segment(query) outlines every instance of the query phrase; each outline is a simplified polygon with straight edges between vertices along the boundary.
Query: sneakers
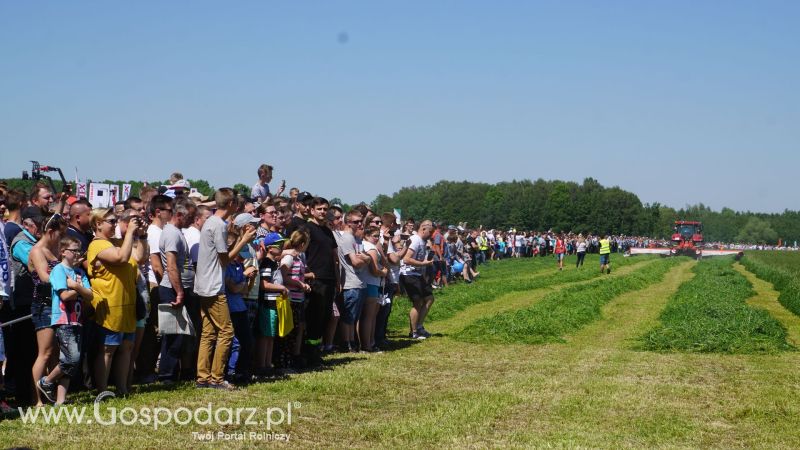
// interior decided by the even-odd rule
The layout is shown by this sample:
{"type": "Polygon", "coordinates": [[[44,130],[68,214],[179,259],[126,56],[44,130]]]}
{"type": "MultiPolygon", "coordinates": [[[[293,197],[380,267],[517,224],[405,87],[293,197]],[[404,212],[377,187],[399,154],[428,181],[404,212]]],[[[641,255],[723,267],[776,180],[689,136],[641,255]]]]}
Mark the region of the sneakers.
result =
{"type": "Polygon", "coordinates": [[[423,328],[425,327],[419,327],[417,330],[417,334],[420,335],[424,336],[426,338],[430,338],[431,336],[431,335],[428,331],[423,328]]]}
{"type": "Polygon", "coordinates": [[[56,387],[55,383],[46,383],[46,377],[41,377],[36,384],[38,389],[45,397],[49,402],[55,402],[56,394],[56,387]]]}
{"type": "Polygon", "coordinates": [[[0,400],[0,414],[7,415],[5,414],[10,414],[15,411],[5,400],[0,400]]]}
{"type": "Polygon", "coordinates": [[[208,387],[215,389],[219,389],[223,390],[232,391],[237,389],[237,387],[227,381],[223,381],[219,383],[210,383],[209,382],[208,387]]]}
{"type": "Polygon", "coordinates": [[[426,338],[427,337],[416,332],[411,334],[411,338],[415,340],[425,340],[426,338]]]}

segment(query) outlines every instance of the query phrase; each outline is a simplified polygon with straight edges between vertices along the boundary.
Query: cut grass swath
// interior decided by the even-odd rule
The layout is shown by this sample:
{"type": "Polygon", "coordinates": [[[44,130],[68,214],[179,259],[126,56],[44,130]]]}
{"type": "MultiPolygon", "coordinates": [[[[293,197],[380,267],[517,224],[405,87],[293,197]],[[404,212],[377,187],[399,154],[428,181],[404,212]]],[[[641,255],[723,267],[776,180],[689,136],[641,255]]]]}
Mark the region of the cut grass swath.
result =
{"type": "MultiPolygon", "coordinates": [[[[490,265],[479,265],[481,275],[474,284],[459,283],[443,290],[434,292],[435,302],[425,322],[448,319],[469,306],[493,300],[505,294],[544,288],[588,280],[599,276],[599,255],[587,255],[585,264],[581,269],[574,268],[574,258],[567,258],[564,271],[558,272],[553,258],[525,258],[492,262],[490,265]],[[520,267],[525,267],[535,276],[520,276],[520,267]]],[[[407,329],[410,304],[407,298],[395,298],[389,326],[392,329],[407,329]]],[[[612,255],[612,265],[614,269],[651,260],[656,257],[624,258],[620,256],[615,258],[612,255]]]]}
{"type": "Polygon", "coordinates": [[[617,277],[604,277],[587,284],[569,287],[545,296],[541,301],[528,308],[498,314],[477,320],[454,335],[456,339],[470,342],[487,343],[516,343],[537,344],[551,342],[565,342],[563,337],[602,317],[602,307],[617,296],[627,292],[642,289],[653,283],[660,281],[669,270],[680,262],[685,262],[686,258],[670,258],[650,262],[632,273],[617,277]]]}
{"type": "Polygon", "coordinates": [[[754,251],[747,251],[741,262],[748,270],[763,280],[770,282],[780,293],[778,301],[787,309],[796,315],[800,316],[800,252],[754,251]]]}
{"type": "Polygon", "coordinates": [[[694,269],[696,276],[691,280],[683,284],[671,298],[659,318],[661,323],[641,338],[641,349],[653,351],[673,351],[727,353],[771,353],[793,349],[786,341],[786,333],[778,321],[763,310],[749,307],[745,301],[754,294],[752,287],[745,277],[732,268],[733,259],[726,257],[700,261],[694,269]]]}

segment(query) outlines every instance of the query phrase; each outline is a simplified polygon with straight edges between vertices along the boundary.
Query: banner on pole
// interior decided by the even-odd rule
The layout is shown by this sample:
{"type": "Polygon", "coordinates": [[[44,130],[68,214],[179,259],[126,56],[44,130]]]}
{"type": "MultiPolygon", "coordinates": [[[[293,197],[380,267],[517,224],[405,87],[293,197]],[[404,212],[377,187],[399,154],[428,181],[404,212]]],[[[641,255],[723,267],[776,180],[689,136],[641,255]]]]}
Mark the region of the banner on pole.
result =
{"type": "Polygon", "coordinates": [[[87,198],[87,184],[84,182],[76,182],[76,194],[78,198],[87,198]]]}
{"type": "Polygon", "coordinates": [[[90,183],[89,194],[90,192],[89,200],[95,208],[105,208],[110,206],[109,203],[110,197],[109,190],[110,188],[108,184],[100,183],[90,183]]]}
{"type": "Polygon", "coordinates": [[[131,184],[123,184],[122,196],[121,200],[126,201],[130,196],[132,186],[131,184]]]}

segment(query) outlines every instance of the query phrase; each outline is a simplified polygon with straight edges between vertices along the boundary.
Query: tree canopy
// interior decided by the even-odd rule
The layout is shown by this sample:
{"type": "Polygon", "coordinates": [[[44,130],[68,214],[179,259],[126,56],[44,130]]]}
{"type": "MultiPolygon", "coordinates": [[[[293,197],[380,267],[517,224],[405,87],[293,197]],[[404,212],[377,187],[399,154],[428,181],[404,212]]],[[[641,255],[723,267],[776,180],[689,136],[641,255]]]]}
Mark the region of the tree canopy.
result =
{"type": "Polygon", "coordinates": [[[587,178],[581,183],[557,180],[517,180],[492,184],[463,181],[440,181],[433,185],[404,187],[392,195],[380,195],[371,203],[375,211],[390,211],[395,208],[400,209],[404,217],[427,218],[450,224],[467,221],[471,226],[506,229],[512,227],[530,230],[569,231],[587,233],[609,233],[667,238],[671,235],[674,220],[695,220],[704,222],[704,234],[707,241],[762,243],[775,244],[779,238],[789,243],[800,239],[800,212],[787,210],[780,214],[736,212],[727,207],[715,212],[703,204],[685,206],[677,210],[657,203],[643,204],[636,194],[617,187],[604,187],[594,178],[587,178]],[[754,229],[761,233],[743,232],[754,229]]]}

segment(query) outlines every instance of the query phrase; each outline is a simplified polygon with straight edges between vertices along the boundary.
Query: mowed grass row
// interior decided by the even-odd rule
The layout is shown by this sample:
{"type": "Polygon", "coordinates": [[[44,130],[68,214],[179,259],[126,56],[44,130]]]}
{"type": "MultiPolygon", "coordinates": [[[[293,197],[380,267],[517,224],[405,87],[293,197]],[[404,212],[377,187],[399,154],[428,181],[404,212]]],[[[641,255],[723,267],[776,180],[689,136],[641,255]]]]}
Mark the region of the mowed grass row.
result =
{"type": "Polygon", "coordinates": [[[564,337],[601,318],[603,306],[616,297],[624,293],[642,289],[653,283],[659,282],[670,269],[681,262],[686,262],[686,258],[667,258],[649,262],[632,273],[619,276],[604,276],[600,279],[584,284],[565,288],[548,295],[532,306],[524,309],[502,313],[476,320],[454,335],[455,339],[468,342],[489,343],[515,343],[538,344],[552,342],[564,342],[564,337]]]}
{"type": "Polygon", "coordinates": [[[673,351],[719,353],[772,353],[794,349],[786,340],[786,332],[779,322],[766,311],[748,306],[745,301],[754,294],[751,284],[745,277],[732,268],[733,258],[721,257],[700,261],[694,269],[696,276],[688,282],[683,284],[671,298],[659,317],[660,324],[641,337],[641,349],[653,351],[673,351]]]}
{"type": "Polygon", "coordinates": [[[779,301],[784,307],[796,315],[800,316],[800,252],[756,251],[747,251],[741,262],[748,270],[763,280],[770,282],[780,292],[779,301]]]}
{"type": "MultiPolygon", "coordinates": [[[[466,284],[462,282],[434,292],[435,302],[425,322],[448,319],[472,305],[491,301],[505,294],[557,286],[565,284],[589,280],[599,276],[599,255],[587,255],[584,267],[575,269],[575,256],[566,258],[564,271],[558,272],[555,260],[551,257],[537,258],[524,258],[498,261],[494,261],[487,265],[480,265],[479,270],[481,274],[473,284],[466,284]],[[521,270],[525,271],[521,277],[521,270]]],[[[389,324],[389,329],[402,330],[408,328],[408,314],[410,303],[407,298],[395,298],[389,324]]],[[[631,258],[624,258],[615,254],[612,258],[612,265],[614,269],[650,260],[654,258],[650,256],[631,258]]]]}

